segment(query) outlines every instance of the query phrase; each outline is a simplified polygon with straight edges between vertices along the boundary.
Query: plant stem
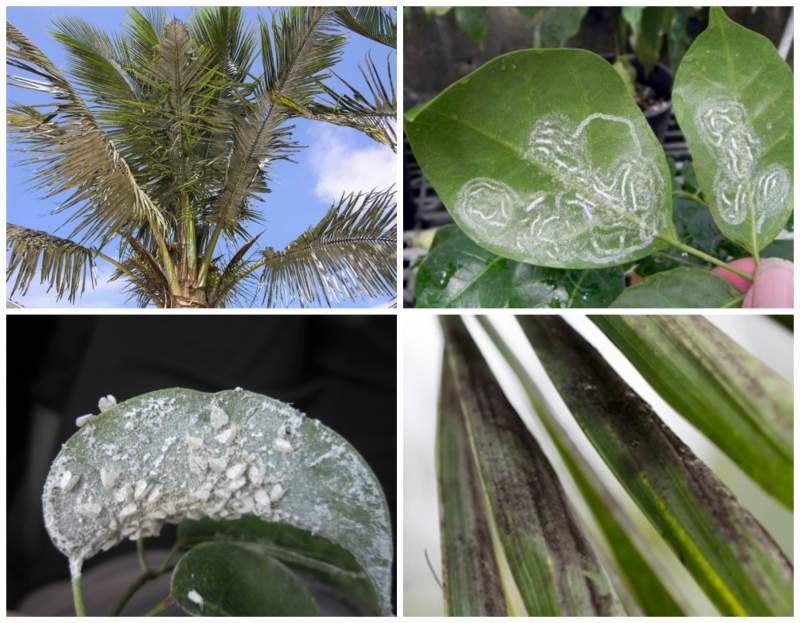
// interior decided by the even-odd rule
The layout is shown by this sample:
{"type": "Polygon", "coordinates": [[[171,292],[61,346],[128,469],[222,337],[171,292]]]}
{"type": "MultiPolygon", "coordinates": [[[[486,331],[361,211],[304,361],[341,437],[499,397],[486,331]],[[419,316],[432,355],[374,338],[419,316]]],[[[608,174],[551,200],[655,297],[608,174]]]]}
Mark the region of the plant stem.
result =
{"type": "Polygon", "coordinates": [[[753,276],[718,259],[695,248],[685,244],[673,238],[660,238],[677,249],[686,252],[714,265],[724,269],[748,281],[753,281],[753,276]]]}
{"type": "Polygon", "coordinates": [[[707,208],[709,208],[708,204],[697,194],[681,190],[676,190],[671,192],[673,196],[678,196],[690,199],[702,205],[707,208]]]}
{"type": "Polygon", "coordinates": [[[73,599],[76,616],[88,616],[81,585],[81,576],[78,576],[71,579],[73,599]]]}
{"type": "Polygon", "coordinates": [[[147,616],[145,617],[156,616],[163,612],[173,605],[174,601],[171,595],[167,595],[166,597],[159,602],[150,610],[143,616],[147,616]]]}
{"type": "Polygon", "coordinates": [[[148,573],[150,570],[145,557],[144,542],[143,537],[139,536],[137,540],[137,556],[139,563],[141,569],[143,573],[148,573]]]}
{"type": "Polygon", "coordinates": [[[167,554],[161,565],[155,570],[147,568],[128,588],[125,592],[109,611],[109,616],[118,616],[123,609],[137,591],[149,581],[162,575],[170,570],[172,561],[180,549],[180,545],[176,543],[167,554]]]}

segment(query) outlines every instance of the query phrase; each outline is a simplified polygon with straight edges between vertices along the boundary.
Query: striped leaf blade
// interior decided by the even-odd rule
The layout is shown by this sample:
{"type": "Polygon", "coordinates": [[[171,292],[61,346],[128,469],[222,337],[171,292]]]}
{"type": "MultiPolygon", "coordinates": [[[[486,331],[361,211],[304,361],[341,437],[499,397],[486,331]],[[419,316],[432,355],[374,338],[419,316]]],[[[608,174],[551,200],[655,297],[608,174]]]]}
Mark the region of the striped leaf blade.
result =
{"type": "Polygon", "coordinates": [[[684,612],[660,579],[632,535],[637,535],[640,543],[645,543],[644,538],[636,526],[618,505],[613,496],[597,476],[578,448],[573,443],[546,403],[537,385],[509,346],[485,316],[479,316],[479,322],[521,382],[537,416],[547,431],[563,461],[607,541],[617,567],[617,571],[644,614],[648,616],[684,616],[684,612]]]}
{"type": "Polygon", "coordinates": [[[500,573],[496,561],[483,493],[470,445],[457,391],[449,366],[443,366],[442,375],[436,448],[444,597],[446,614],[450,616],[507,616],[500,573]]]}
{"type": "Polygon", "coordinates": [[[523,602],[530,616],[581,616],[624,615],[623,610],[591,546],[578,523],[552,466],[509,402],[460,319],[448,316],[441,318],[448,354],[445,364],[450,367],[463,412],[471,446],[496,531],[523,602]]]}
{"type": "Polygon", "coordinates": [[[617,346],[658,393],[683,416],[700,430],[767,492],[790,509],[793,504],[793,393],[791,384],[701,316],[640,316],[596,316],[591,318],[617,346]]]}
{"type": "Polygon", "coordinates": [[[669,430],[652,410],[617,374],[590,344],[560,318],[545,316],[520,316],[519,321],[551,379],[582,429],[620,482],[671,547],[711,600],[724,615],[790,615],[793,611],[793,566],[768,533],[688,447],[669,430]]]}

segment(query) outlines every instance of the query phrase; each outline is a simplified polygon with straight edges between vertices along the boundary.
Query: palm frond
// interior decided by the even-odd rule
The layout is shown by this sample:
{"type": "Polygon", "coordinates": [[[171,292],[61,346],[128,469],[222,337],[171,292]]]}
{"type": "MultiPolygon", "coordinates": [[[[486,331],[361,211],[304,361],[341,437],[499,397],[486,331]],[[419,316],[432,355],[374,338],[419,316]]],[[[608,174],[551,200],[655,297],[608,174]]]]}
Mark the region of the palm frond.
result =
{"type": "MultiPolygon", "coordinates": [[[[292,7],[273,14],[271,24],[261,20],[260,27],[262,63],[264,70],[257,92],[254,107],[236,124],[232,149],[225,178],[226,183],[216,202],[210,217],[215,224],[215,229],[209,240],[203,260],[204,266],[208,267],[218,238],[223,231],[229,233],[242,224],[240,211],[254,191],[264,193],[267,189],[266,168],[271,161],[289,158],[298,147],[291,139],[291,128],[286,123],[290,117],[287,108],[272,99],[273,93],[282,92],[293,100],[305,105],[320,93],[320,81],[328,78],[328,70],[340,59],[345,37],[336,33],[336,22],[329,8],[307,7],[292,7]]],[[[203,283],[204,277],[202,268],[199,282],[203,283]]]]}
{"type": "Polygon", "coordinates": [[[130,8],[128,20],[126,25],[127,35],[126,50],[131,63],[135,66],[146,66],[154,56],[154,51],[163,36],[167,20],[167,13],[162,7],[148,7],[146,8],[130,8]]]}
{"type": "Polygon", "coordinates": [[[17,291],[25,295],[38,270],[41,281],[48,284],[48,291],[55,290],[57,300],[67,295],[69,301],[74,303],[76,296],[84,292],[87,278],[94,287],[94,264],[95,250],[78,244],[70,240],[57,237],[47,233],[7,223],[7,248],[9,252],[7,268],[7,282],[16,274],[9,296],[13,296],[17,291]]]}
{"type": "Polygon", "coordinates": [[[128,165],[114,144],[103,131],[81,97],[41,50],[11,24],[7,22],[7,63],[12,67],[33,74],[37,78],[9,75],[10,84],[53,95],[51,110],[45,125],[39,116],[26,114],[24,107],[17,107],[9,118],[9,129],[12,139],[22,145],[29,154],[28,163],[36,166],[38,175],[35,188],[48,190],[48,196],[69,193],[56,211],[75,210],[68,220],[76,223],[72,236],[80,235],[83,241],[100,236],[104,241],[115,235],[145,224],[157,231],[165,230],[166,222],[160,209],[139,185],[128,165]]]}
{"type": "Polygon", "coordinates": [[[321,86],[327,98],[312,103],[305,107],[280,94],[280,101],[301,116],[359,130],[374,140],[391,148],[396,152],[396,118],[397,102],[391,65],[391,57],[387,57],[386,70],[386,78],[381,76],[371,57],[367,55],[364,66],[359,68],[367,87],[367,93],[362,92],[339,76],[336,76],[349,91],[349,93],[338,93],[326,85],[321,86]]]}
{"type": "Polygon", "coordinates": [[[65,46],[70,60],[69,69],[77,84],[89,94],[93,101],[101,105],[105,102],[111,102],[117,105],[121,101],[141,99],[141,90],[135,79],[128,71],[124,48],[119,41],[115,41],[106,33],[80,18],[70,17],[54,18],[55,31],[52,35],[65,46]]]}
{"type": "Polygon", "coordinates": [[[319,223],[302,234],[282,251],[264,250],[264,270],[261,277],[266,304],[272,306],[297,302],[301,305],[322,304],[329,306],[338,302],[365,297],[391,296],[395,293],[396,263],[396,204],[394,187],[385,190],[345,195],[333,205],[319,223]]]}
{"type": "Polygon", "coordinates": [[[396,19],[393,8],[388,7],[372,6],[370,7],[346,7],[337,9],[336,15],[341,25],[358,34],[396,49],[396,19]]]}
{"type": "Polygon", "coordinates": [[[213,52],[217,66],[231,77],[236,83],[244,83],[249,75],[255,58],[257,42],[254,30],[245,23],[241,7],[201,7],[192,16],[189,23],[189,29],[193,38],[213,52]]]}

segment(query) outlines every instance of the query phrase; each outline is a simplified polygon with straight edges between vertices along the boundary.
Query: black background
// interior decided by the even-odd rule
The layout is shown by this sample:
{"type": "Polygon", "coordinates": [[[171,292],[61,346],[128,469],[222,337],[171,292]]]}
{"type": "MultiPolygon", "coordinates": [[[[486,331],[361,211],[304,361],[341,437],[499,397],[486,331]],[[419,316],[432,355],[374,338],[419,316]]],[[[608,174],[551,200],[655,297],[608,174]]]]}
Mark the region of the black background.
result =
{"type": "MultiPolygon", "coordinates": [[[[75,432],[75,417],[97,412],[98,397],[111,393],[120,401],[152,390],[181,386],[206,392],[239,387],[286,401],[340,433],[363,455],[377,475],[386,494],[396,538],[396,318],[392,316],[140,316],[8,316],[7,320],[7,399],[8,607],[13,609],[25,592],[51,581],[68,578],[67,559],[52,546],[43,526],[41,494],[49,465],[64,441],[75,432]]],[[[87,566],[135,547],[127,542],[90,560],[87,566]]],[[[169,546],[175,537],[173,529],[165,529],[160,537],[147,541],[169,546]]]]}

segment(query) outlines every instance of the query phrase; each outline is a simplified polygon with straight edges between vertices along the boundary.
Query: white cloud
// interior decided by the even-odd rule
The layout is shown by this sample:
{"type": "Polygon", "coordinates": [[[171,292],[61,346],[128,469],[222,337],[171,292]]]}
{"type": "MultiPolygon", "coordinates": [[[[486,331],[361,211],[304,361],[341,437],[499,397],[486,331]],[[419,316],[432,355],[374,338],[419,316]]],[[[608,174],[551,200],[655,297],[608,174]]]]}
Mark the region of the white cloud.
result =
{"type": "MultiPolygon", "coordinates": [[[[56,300],[55,290],[47,291],[47,285],[41,282],[35,277],[31,283],[27,293],[23,296],[16,293],[12,299],[26,308],[60,308],[64,307],[79,308],[113,308],[126,306],[131,304],[126,302],[127,296],[122,291],[125,285],[125,280],[107,281],[114,271],[112,267],[98,267],[97,272],[96,286],[92,289],[91,284],[87,282],[86,290],[82,296],[77,296],[74,305],[65,297],[60,300],[56,300]]],[[[7,289],[10,294],[10,283],[7,283],[7,289]]]]}
{"type": "Polygon", "coordinates": [[[384,189],[396,182],[396,155],[390,148],[376,143],[366,146],[355,146],[351,137],[353,131],[345,128],[321,127],[314,139],[310,163],[317,174],[315,192],[320,198],[331,202],[339,199],[343,193],[384,189]]]}

